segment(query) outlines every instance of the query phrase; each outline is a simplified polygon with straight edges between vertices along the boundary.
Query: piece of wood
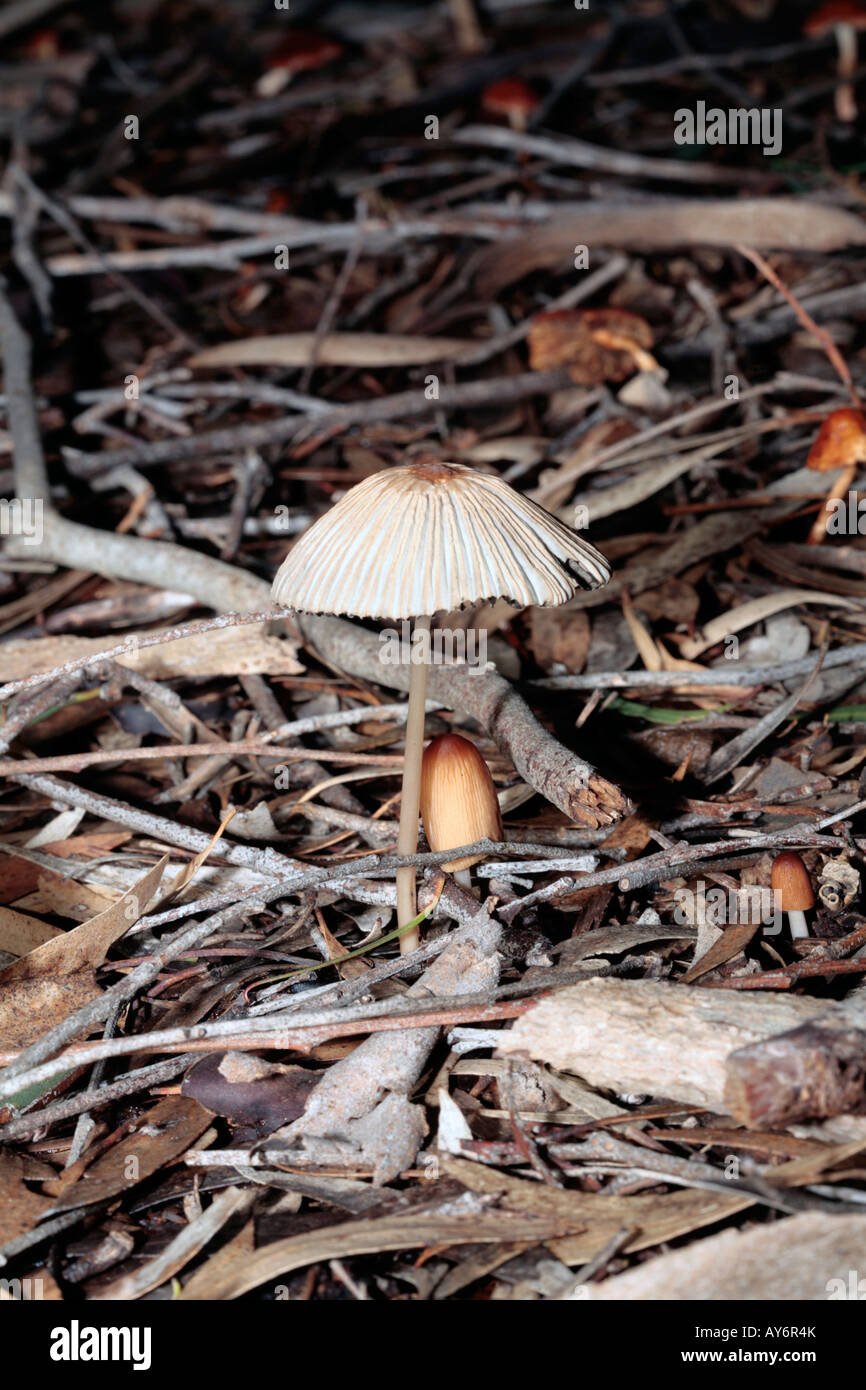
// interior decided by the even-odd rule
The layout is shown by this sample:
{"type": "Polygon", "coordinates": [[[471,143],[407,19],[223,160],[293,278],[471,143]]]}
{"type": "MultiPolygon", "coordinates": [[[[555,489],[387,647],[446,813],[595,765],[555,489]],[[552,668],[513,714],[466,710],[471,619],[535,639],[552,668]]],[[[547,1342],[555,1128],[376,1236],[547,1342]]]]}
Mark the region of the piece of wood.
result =
{"type": "Polygon", "coordinates": [[[725,1106],[738,1121],[754,1128],[778,1128],[804,1119],[825,1118],[861,1110],[866,1106],[866,1030],[856,1027],[826,1026],[816,1019],[782,1034],[737,1049],[726,1058],[725,1106]]]}
{"type": "MultiPolygon", "coordinates": [[[[147,647],[117,656],[117,663],[152,679],[192,678],[257,673],[275,675],[299,674],[303,669],[295,659],[295,645],[287,638],[267,635],[259,628],[237,626],[183,638],[167,645],[147,647]]],[[[65,634],[38,639],[13,639],[4,644],[3,679],[12,681],[28,677],[66,662],[78,660],[104,650],[110,643],[103,637],[86,637],[65,634]]]]}
{"type": "MultiPolygon", "coordinates": [[[[561,990],[539,1002],[503,1033],[499,1053],[522,1054],[579,1075],[594,1087],[619,1092],[644,1093],[726,1113],[727,1059],[732,1052],[759,1044],[820,1017],[828,1025],[853,1022],[841,1005],[802,997],[746,994],[646,980],[593,979],[561,990]]],[[[859,1126],[866,1122],[850,1120],[846,1124],[859,1126]]]]}

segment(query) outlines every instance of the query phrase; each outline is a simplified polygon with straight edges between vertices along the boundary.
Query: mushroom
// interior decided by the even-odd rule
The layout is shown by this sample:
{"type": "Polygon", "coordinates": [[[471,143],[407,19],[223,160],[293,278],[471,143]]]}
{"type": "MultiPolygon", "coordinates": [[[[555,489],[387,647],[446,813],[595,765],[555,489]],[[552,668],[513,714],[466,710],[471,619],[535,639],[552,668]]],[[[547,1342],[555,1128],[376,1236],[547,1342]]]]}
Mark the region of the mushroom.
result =
{"type": "Polygon", "coordinates": [[[290,29],[266,59],[266,70],[256,83],[256,94],[265,97],[273,97],[280,93],[298,73],[319,69],[340,57],[343,51],[340,44],[326,36],[313,32],[290,29]]]}
{"type": "Polygon", "coordinates": [[[829,0],[810,15],[803,27],[804,35],[813,38],[823,37],[832,31],[836,40],[838,51],[837,71],[838,81],[835,91],[835,108],[838,119],[846,123],[853,122],[858,117],[854,85],[858,54],[857,30],[866,28],[866,7],[854,0],[829,0]]]}
{"type": "Polygon", "coordinates": [[[506,78],[488,85],[483,90],[481,96],[481,108],[491,114],[506,116],[512,129],[523,133],[527,128],[529,116],[540,106],[540,100],[531,87],[519,78],[506,78]]]}
{"type": "Polygon", "coordinates": [[[843,408],[830,413],[822,423],[807,458],[807,467],[819,471],[845,469],[827,494],[807,539],[810,544],[820,544],[826,533],[832,502],[845,496],[856,476],[858,464],[866,462],[866,417],[860,409],[843,408]]]}
{"type": "Polygon", "coordinates": [[[597,385],[605,381],[621,382],[637,371],[660,371],[658,363],[648,350],[653,344],[652,330],[646,320],[630,311],[616,308],[587,309],[564,309],[539,312],[531,323],[528,336],[530,366],[538,370],[566,366],[573,381],[580,385],[597,385]]]}
{"type": "MultiPolygon", "coordinates": [[[[488,766],[473,743],[461,735],[449,733],[434,738],[423,752],[421,776],[420,807],[421,817],[431,849],[438,851],[474,843],[482,839],[498,840],[502,839],[502,822],[498,798],[488,766]]],[[[470,887],[469,868],[478,861],[479,856],[467,856],[442,865],[464,887],[470,887]]]]}
{"type": "Polygon", "coordinates": [[[33,32],[24,45],[24,53],[28,59],[36,61],[50,61],[60,57],[60,45],[58,33],[56,29],[48,27],[33,32]]]}
{"type": "MultiPolygon", "coordinates": [[[[272,591],[275,602],[298,611],[415,621],[415,632],[423,636],[412,648],[398,847],[400,856],[413,855],[417,844],[430,623],[433,614],[494,598],[505,598],[517,607],[561,605],[580,588],[596,588],[609,580],[610,568],[604,557],[578,534],[497,477],[429,456],[373,474],[354,486],[297,541],[277,572],[272,591]]],[[[411,867],[397,870],[397,926],[404,927],[415,916],[415,871],[411,867]]],[[[401,936],[401,948],[407,952],[417,945],[417,930],[401,936]]]]}
{"type": "Polygon", "coordinates": [[[785,851],[776,857],[771,868],[771,885],[774,892],[778,894],[780,910],[788,914],[792,939],[809,937],[804,913],[814,907],[814,895],[809,874],[800,856],[793,852],[785,851]]]}

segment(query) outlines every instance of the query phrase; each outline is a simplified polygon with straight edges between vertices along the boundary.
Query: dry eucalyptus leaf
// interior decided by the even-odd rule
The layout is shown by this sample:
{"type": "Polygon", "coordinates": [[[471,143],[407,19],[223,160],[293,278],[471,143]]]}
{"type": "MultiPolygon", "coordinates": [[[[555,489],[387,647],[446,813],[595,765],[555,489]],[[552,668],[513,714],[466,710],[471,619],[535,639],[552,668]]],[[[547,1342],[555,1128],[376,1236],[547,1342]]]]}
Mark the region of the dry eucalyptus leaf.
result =
{"type": "Polygon", "coordinates": [[[310,361],[312,349],[316,345],[316,359],[319,366],[352,366],[366,368],[430,363],[456,357],[475,346],[472,340],[392,334],[358,333],[328,333],[317,345],[315,333],[297,333],[236,340],[206,349],[189,359],[189,365],[195,367],[266,365],[304,367],[310,361]]]}
{"type": "Polygon", "coordinates": [[[739,632],[760,622],[785,609],[802,604],[828,605],[845,608],[855,608],[859,605],[839,595],[804,589],[785,589],[764,595],[724,612],[706,624],[697,636],[682,643],[680,649],[683,657],[693,659],[728,636],[739,632]]]}
{"type": "Polygon", "coordinates": [[[38,914],[53,914],[83,923],[99,915],[116,902],[117,894],[101,884],[83,882],[54,872],[39,865],[34,865],[39,875],[34,890],[18,900],[18,905],[38,914]]]}
{"type": "Polygon", "coordinates": [[[57,1197],[50,1211],[57,1213],[83,1205],[103,1201],[125,1192],[175,1160],[203,1134],[212,1120],[209,1111],[190,1098],[170,1094],[139,1119],[134,1130],[80,1172],[77,1168],[68,1170],[53,1184],[46,1184],[46,1190],[57,1197]]]}
{"type": "Polygon", "coordinates": [[[539,667],[546,671],[556,664],[571,673],[578,673],[583,670],[589,649],[590,639],[590,625],[588,617],[583,611],[558,608],[544,608],[534,607],[526,610],[523,617],[529,628],[528,645],[539,667]]]}
{"type": "Polygon", "coordinates": [[[2,1150],[0,1154],[0,1210],[2,1214],[2,1233],[0,1239],[5,1245],[34,1227],[36,1223],[48,1208],[48,1203],[45,1197],[26,1186],[27,1162],[25,1158],[9,1150],[2,1150]]]}
{"type": "Polygon", "coordinates": [[[161,879],[167,860],[167,855],[143,875],[136,885],[97,917],[44,943],[0,972],[0,1047],[12,1051],[26,1046],[100,993],[95,974],[110,946],[142,916],[161,879]]]}
{"type": "Polygon", "coordinates": [[[27,848],[34,849],[56,843],[68,841],[84,816],[85,812],[82,808],[74,808],[59,813],[53,817],[32,836],[26,842],[27,848]]]}
{"type": "Polygon", "coordinates": [[[673,623],[687,625],[691,624],[697,616],[700,600],[697,592],[693,585],[677,577],[670,577],[657,587],[643,590],[635,600],[635,606],[639,612],[651,621],[665,620],[673,623]]]}
{"type": "Polygon", "coordinates": [[[182,1094],[193,1098],[212,1112],[240,1123],[255,1125],[264,1134],[269,1134],[282,1125],[292,1122],[302,1114],[310,1092],[318,1080],[317,1074],[305,1068],[268,1062],[254,1055],[243,1053],[211,1054],[193,1065],[182,1080],[182,1094]]]}
{"type": "Polygon", "coordinates": [[[440,1163],[444,1175],[455,1177],[475,1194],[496,1196],[509,1210],[577,1223],[581,1230],[545,1242],[554,1255],[571,1266],[587,1262],[615,1235],[625,1228],[635,1233],[623,1248],[628,1251],[641,1250],[714,1223],[752,1206],[751,1199],[738,1193],[679,1190],[660,1195],[656,1193],[625,1196],[557,1190],[459,1158],[443,1156],[440,1163]]]}
{"type": "Polygon", "coordinates": [[[24,956],[62,933],[61,929],[44,922],[38,918],[7,907],[0,906],[0,950],[7,952],[16,957],[24,956]]]}
{"type": "Polygon", "coordinates": [[[266,801],[261,801],[249,810],[235,810],[231,824],[232,834],[241,840],[260,841],[272,843],[281,842],[285,839],[285,835],[276,828],[266,801]]]}
{"type": "Polygon", "coordinates": [[[491,1244],[506,1241],[539,1243],[581,1225],[581,1215],[570,1218],[558,1212],[530,1214],[496,1209],[470,1192],[457,1195],[440,1196],[418,1208],[338,1224],[275,1241],[255,1251],[245,1262],[236,1261],[210,1295],[223,1301],[235,1298],[264,1283],[319,1261],[387,1250],[408,1250],[431,1245],[491,1244]]]}
{"type": "Polygon", "coordinates": [[[503,287],[533,271],[546,267],[555,268],[572,255],[576,242],[614,247],[668,249],[699,246],[733,247],[743,242],[756,249],[773,248],[815,251],[866,245],[866,228],[859,216],[841,208],[793,197],[713,199],[642,199],[634,205],[584,201],[577,212],[566,212],[505,242],[499,241],[481,254],[473,270],[478,293],[494,297],[503,287]]]}

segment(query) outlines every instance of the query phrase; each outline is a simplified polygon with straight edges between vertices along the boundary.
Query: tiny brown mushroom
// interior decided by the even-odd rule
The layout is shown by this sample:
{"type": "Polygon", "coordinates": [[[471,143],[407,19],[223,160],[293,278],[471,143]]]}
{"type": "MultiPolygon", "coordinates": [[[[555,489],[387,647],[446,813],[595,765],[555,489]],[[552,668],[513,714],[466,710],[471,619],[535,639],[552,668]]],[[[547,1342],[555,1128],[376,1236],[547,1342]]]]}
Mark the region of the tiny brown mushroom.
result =
{"type": "Polygon", "coordinates": [[[855,0],[829,0],[810,15],[803,27],[804,34],[811,38],[820,38],[832,32],[836,39],[838,51],[837,73],[839,78],[835,91],[835,110],[839,120],[849,123],[857,119],[857,109],[854,84],[858,57],[857,31],[866,28],[866,7],[855,0]]]}
{"type": "Polygon", "coordinates": [[[806,938],[809,934],[804,913],[814,906],[814,894],[809,874],[800,856],[787,850],[776,857],[771,870],[771,884],[773,891],[779,895],[779,907],[788,914],[792,938],[806,938]]]}
{"type": "Polygon", "coordinates": [[[482,90],[481,101],[482,109],[491,114],[504,115],[514,131],[526,131],[529,116],[540,106],[540,100],[531,87],[519,78],[506,78],[488,85],[482,90]]]}
{"type": "Polygon", "coordinates": [[[808,544],[820,544],[825,536],[833,502],[844,497],[855,478],[858,464],[866,462],[866,417],[859,409],[843,408],[833,412],[823,421],[807,458],[807,467],[819,471],[845,469],[827,494],[807,539],[808,544]]]}
{"type": "Polygon", "coordinates": [[[257,96],[273,97],[283,90],[293,78],[302,72],[314,71],[326,65],[342,55],[343,50],[340,44],[327,36],[315,32],[300,30],[289,30],[267,57],[264,74],[260,77],[256,86],[257,96]]]}

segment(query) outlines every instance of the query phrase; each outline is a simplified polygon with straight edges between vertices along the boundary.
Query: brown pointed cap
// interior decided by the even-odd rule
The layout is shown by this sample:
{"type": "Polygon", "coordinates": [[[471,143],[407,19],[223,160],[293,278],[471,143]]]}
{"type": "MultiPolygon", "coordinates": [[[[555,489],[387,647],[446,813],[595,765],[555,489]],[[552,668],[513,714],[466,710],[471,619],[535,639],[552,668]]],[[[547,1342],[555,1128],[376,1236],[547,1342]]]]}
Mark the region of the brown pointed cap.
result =
{"type": "Polygon", "coordinates": [[[822,423],[807,457],[807,467],[820,471],[834,470],[866,461],[866,417],[862,411],[852,408],[843,408],[830,413],[822,423]]]}
{"type": "MultiPolygon", "coordinates": [[[[502,823],[499,805],[493,781],[486,763],[477,749],[468,739],[456,734],[444,734],[432,740],[424,752],[422,763],[420,811],[428,841],[433,850],[443,850],[487,839],[498,841],[502,838],[502,823]]],[[[456,872],[479,861],[477,857],[467,857],[442,866],[449,872],[456,872]]]]}
{"type": "Polygon", "coordinates": [[[809,874],[800,856],[793,852],[787,851],[778,855],[773,862],[771,873],[771,881],[772,889],[780,894],[781,911],[809,911],[814,905],[814,894],[809,874]]]}
{"type": "Polygon", "coordinates": [[[299,611],[394,619],[428,616],[492,598],[504,598],[518,607],[561,605],[580,588],[595,588],[610,579],[610,566],[597,550],[566,525],[498,478],[458,464],[430,460],[382,470],[354,486],[300,538],[281,565],[273,584],[274,602],[299,611]]]}

